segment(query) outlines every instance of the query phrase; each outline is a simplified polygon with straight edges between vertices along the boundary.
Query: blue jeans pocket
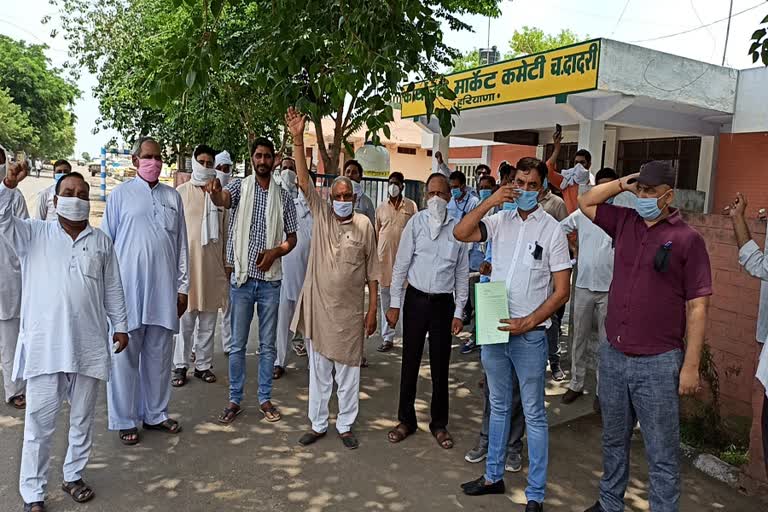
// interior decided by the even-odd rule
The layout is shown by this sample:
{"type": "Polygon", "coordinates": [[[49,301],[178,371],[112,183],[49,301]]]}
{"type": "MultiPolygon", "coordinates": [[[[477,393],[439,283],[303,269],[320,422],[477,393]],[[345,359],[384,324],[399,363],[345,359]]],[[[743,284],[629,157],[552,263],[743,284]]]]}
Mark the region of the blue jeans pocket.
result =
{"type": "Polygon", "coordinates": [[[546,339],[546,331],[540,330],[535,330],[524,333],[521,336],[526,342],[530,344],[534,344],[543,343],[546,339]]]}

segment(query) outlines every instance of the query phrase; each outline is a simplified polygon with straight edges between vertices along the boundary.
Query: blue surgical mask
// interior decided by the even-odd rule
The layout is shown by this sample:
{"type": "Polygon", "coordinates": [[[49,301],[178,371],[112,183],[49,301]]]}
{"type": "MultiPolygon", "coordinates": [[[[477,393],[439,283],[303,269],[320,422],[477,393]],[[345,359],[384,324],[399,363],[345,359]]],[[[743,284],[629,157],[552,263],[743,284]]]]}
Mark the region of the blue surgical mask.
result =
{"type": "Polygon", "coordinates": [[[345,218],[353,214],[353,202],[346,202],[333,200],[333,208],[336,215],[341,218],[345,218]]]}
{"type": "Polygon", "coordinates": [[[544,190],[548,188],[549,186],[549,184],[547,178],[544,178],[542,185],[542,189],[544,190]]]}
{"type": "Polygon", "coordinates": [[[661,210],[658,206],[658,198],[651,197],[647,198],[637,198],[636,205],[635,207],[638,214],[644,219],[649,221],[657,218],[662,214],[661,210]]]}
{"type": "Polygon", "coordinates": [[[479,196],[481,200],[482,201],[483,201],[489,198],[492,194],[492,190],[486,189],[484,189],[479,191],[479,196]]]}
{"type": "Polygon", "coordinates": [[[65,175],[65,173],[55,173],[54,176],[55,183],[58,183],[65,175]]]}
{"type": "Polygon", "coordinates": [[[451,191],[451,195],[454,199],[458,200],[461,197],[462,193],[462,189],[460,188],[452,188],[451,191]]]}
{"type": "Polygon", "coordinates": [[[503,205],[502,209],[508,211],[512,211],[517,210],[518,206],[516,202],[504,202],[503,205]]]}
{"type": "Polygon", "coordinates": [[[529,211],[534,210],[538,203],[538,199],[539,191],[524,191],[520,190],[521,194],[516,200],[519,208],[524,211],[529,211]]]}

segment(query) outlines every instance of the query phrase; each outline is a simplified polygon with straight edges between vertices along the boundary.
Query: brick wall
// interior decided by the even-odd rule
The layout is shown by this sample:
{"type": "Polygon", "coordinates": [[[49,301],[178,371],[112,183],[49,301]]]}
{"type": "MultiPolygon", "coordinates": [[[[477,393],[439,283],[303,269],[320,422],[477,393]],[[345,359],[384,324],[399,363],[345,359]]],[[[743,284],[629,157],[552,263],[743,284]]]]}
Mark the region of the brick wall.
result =
{"type": "Polygon", "coordinates": [[[719,213],[724,206],[730,203],[738,192],[745,194],[748,200],[748,215],[755,216],[758,208],[768,208],[768,180],[765,179],[768,174],[768,132],[755,132],[757,133],[723,134],[719,138],[717,169],[715,174],[713,212],[719,213]]]}
{"type": "Polygon", "coordinates": [[[490,166],[494,174],[498,178],[497,169],[503,160],[505,160],[516,166],[518,160],[524,157],[536,157],[536,146],[532,146],[509,144],[505,145],[491,146],[491,164],[490,166]]]}
{"type": "MultiPolygon", "coordinates": [[[[711,299],[705,338],[712,351],[720,382],[721,413],[725,416],[743,416],[752,418],[750,450],[750,463],[745,470],[748,477],[761,483],[767,480],[763,457],[760,420],[760,414],[764,390],[755,376],[760,347],[755,341],[760,281],[748,275],[738,264],[738,251],[730,217],[719,215],[685,214],[686,221],[701,233],[707,243],[713,274],[713,295],[711,299]]],[[[753,238],[762,246],[765,239],[766,225],[754,219],[749,223],[753,238]]]]}
{"type": "Polygon", "coordinates": [[[450,148],[448,158],[451,159],[477,159],[479,160],[482,156],[482,150],[481,146],[474,146],[470,147],[460,147],[450,148]]]}

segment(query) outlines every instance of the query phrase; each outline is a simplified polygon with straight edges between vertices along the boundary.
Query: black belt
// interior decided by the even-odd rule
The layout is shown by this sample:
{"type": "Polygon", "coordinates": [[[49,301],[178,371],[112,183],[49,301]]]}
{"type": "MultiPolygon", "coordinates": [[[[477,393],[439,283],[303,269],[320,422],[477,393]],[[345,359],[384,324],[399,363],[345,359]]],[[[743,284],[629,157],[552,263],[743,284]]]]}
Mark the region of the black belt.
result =
{"type": "Polygon", "coordinates": [[[539,326],[534,328],[527,332],[542,331],[546,331],[547,329],[548,328],[541,326],[539,326]]]}
{"type": "Polygon", "coordinates": [[[426,298],[430,300],[443,300],[448,299],[453,300],[453,293],[435,293],[437,294],[426,293],[416,288],[409,284],[407,290],[418,296],[426,298]]]}

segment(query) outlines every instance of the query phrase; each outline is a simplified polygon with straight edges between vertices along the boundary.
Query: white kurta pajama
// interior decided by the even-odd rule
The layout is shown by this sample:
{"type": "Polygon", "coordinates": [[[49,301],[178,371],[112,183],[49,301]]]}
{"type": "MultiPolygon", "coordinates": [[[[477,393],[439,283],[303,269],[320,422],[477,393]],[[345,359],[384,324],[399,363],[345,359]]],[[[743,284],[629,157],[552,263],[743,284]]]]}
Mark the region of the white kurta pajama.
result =
{"type": "Polygon", "coordinates": [[[37,203],[33,211],[33,218],[41,220],[55,220],[58,218],[56,212],[53,200],[55,196],[55,188],[56,184],[55,183],[39,192],[37,196],[37,203]]]}
{"type": "Polygon", "coordinates": [[[125,290],[129,335],[129,345],[123,357],[113,357],[112,374],[108,387],[109,430],[126,430],[139,427],[142,422],[155,426],[168,418],[168,405],[171,393],[170,384],[173,350],[173,334],[179,330],[177,307],[178,293],[187,294],[189,290],[187,235],[182,202],[177,190],[161,183],[152,188],[142,179],[137,177],[116,187],[108,197],[101,228],[113,239],[125,290]]]}
{"type": "MultiPolygon", "coordinates": [[[[3,375],[4,397],[6,402],[24,392],[24,381],[12,378],[14,357],[19,332],[22,288],[20,263],[13,244],[13,224],[9,222],[2,225],[0,232],[0,369],[3,375]]],[[[24,197],[18,189],[14,189],[11,193],[11,200],[10,210],[12,215],[20,219],[25,219],[29,217],[24,197]]]]}
{"type": "Polygon", "coordinates": [[[278,318],[276,342],[277,357],[274,365],[284,367],[289,344],[294,334],[290,327],[297,303],[305,278],[311,243],[313,220],[303,194],[300,190],[298,196],[293,199],[295,205],[298,223],[297,244],[291,252],[282,258],[283,276],[280,294],[280,303],[278,311],[278,318]]]}
{"type": "Polygon", "coordinates": [[[195,177],[193,173],[192,180],[179,186],[177,190],[181,197],[184,210],[189,248],[188,253],[189,285],[188,308],[181,318],[179,333],[176,337],[173,362],[175,368],[189,368],[191,352],[195,352],[195,369],[199,371],[210,370],[212,366],[214,337],[219,309],[226,307],[229,288],[224,263],[225,258],[226,236],[224,221],[224,209],[215,207],[201,187],[195,185],[195,177]],[[207,240],[202,228],[204,222],[209,220],[218,224],[218,238],[207,240]]]}
{"type": "Polygon", "coordinates": [[[63,399],[71,403],[69,445],[64,465],[64,480],[70,482],[79,480],[87,463],[91,447],[93,416],[99,381],[109,379],[111,344],[108,340],[108,318],[116,332],[127,332],[127,318],[119,267],[112,243],[105,234],[88,226],[74,242],[58,222],[14,219],[9,210],[9,196],[13,192],[0,183],[0,227],[4,233],[10,233],[21,264],[22,284],[21,324],[13,376],[27,380],[27,403],[20,475],[20,493],[27,504],[45,499],[50,447],[57,414],[63,399]]]}

